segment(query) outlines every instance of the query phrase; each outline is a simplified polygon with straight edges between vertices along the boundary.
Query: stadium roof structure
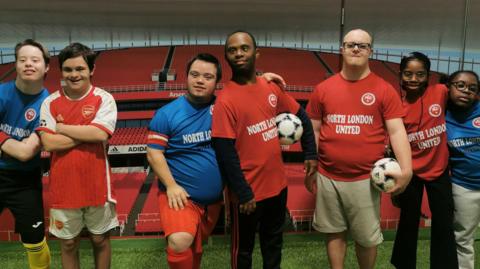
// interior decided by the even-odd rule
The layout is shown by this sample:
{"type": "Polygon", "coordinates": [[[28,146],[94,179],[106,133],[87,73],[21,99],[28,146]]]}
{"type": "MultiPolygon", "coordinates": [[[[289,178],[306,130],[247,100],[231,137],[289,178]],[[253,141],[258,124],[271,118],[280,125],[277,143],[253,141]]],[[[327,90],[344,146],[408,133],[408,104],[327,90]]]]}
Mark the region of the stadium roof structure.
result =
{"type": "Polygon", "coordinates": [[[1,2],[0,7],[0,47],[10,47],[23,37],[33,37],[40,40],[72,42],[70,41],[100,39],[113,43],[122,40],[134,39],[155,40],[165,37],[168,39],[221,40],[232,30],[243,29],[253,32],[258,38],[260,44],[277,41],[304,43],[318,42],[339,44],[341,13],[341,3],[344,2],[345,29],[363,28],[373,32],[376,44],[388,47],[439,48],[443,50],[462,50],[464,38],[466,50],[476,53],[480,53],[480,17],[475,15],[480,13],[480,1],[465,0],[457,1],[435,0],[298,0],[174,0],[88,0],[76,1],[54,0],[17,0],[1,2]],[[466,20],[466,11],[470,14],[466,20]]]}

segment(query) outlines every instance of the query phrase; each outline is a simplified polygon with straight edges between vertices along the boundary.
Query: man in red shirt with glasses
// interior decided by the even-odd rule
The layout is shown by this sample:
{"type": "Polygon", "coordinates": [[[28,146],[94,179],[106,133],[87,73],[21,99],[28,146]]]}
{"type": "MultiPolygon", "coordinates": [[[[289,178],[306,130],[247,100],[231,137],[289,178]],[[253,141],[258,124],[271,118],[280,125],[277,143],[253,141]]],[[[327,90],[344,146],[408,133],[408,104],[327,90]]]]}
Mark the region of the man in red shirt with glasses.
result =
{"type": "Polygon", "coordinates": [[[307,109],[308,115],[311,119],[318,147],[318,174],[306,178],[305,185],[309,191],[316,194],[316,207],[313,228],[327,235],[327,251],[331,268],[343,268],[347,245],[346,236],[349,231],[355,243],[357,257],[360,269],[375,268],[376,246],[383,241],[380,226],[379,208],[380,204],[380,193],[370,184],[369,175],[371,168],[376,161],[384,156],[385,141],[387,132],[394,151],[401,167],[401,172],[389,175],[396,179],[396,186],[389,192],[398,193],[403,191],[411,178],[411,153],[402,119],[403,113],[400,99],[392,86],[370,71],[368,61],[371,51],[372,38],[365,30],[357,29],[349,32],[345,35],[341,49],[343,60],[342,71],[317,85],[311,96],[307,109]]]}

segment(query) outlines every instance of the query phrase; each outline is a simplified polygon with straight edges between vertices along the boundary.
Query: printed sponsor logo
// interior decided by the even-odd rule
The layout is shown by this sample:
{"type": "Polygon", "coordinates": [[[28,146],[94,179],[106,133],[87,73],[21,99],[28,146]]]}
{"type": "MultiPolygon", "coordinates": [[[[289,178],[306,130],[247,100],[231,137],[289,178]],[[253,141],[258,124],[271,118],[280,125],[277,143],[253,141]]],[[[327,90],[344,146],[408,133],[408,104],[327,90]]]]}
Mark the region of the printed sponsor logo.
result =
{"type": "Polygon", "coordinates": [[[128,149],[128,153],[146,153],[146,146],[143,146],[139,145],[137,146],[130,146],[128,149]]]}
{"type": "Polygon", "coordinates": [[[121,154],[133,154],[146,153],[147,147],[146,145],[122,145],[118,146],[110,146],[108,150],[108,154],[114,155],[121,154]]]}
{"type": "Polygon", "coordinates": [[[43,223],[40,221],[38,222],[37,223],[32,225],[32,227],[36,229],[37,228],[43,223]]]}

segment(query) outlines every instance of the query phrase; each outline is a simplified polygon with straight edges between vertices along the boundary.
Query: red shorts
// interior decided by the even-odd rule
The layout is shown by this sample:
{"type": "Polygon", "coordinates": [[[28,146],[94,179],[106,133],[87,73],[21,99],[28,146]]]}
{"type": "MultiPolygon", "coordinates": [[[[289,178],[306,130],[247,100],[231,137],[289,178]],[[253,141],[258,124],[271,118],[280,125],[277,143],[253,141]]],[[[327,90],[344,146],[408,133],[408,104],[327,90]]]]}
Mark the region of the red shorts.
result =
{"type": "Polygon", "coordinates": [[[186,206],[182,209],[177,211],[173,208],[169,208],[167,194],[160,191],[158,196],[160,215],[160,221],[166,237],[173,233],[180,232],[186,232],[192,235],[195,239],[193,244],[195,248],[201,250],[201,242],[207,239],[214,228],[219,216],[221,208],[221,202],[219,202],[206,206],[199,205],[189,200],[186,206]]]}

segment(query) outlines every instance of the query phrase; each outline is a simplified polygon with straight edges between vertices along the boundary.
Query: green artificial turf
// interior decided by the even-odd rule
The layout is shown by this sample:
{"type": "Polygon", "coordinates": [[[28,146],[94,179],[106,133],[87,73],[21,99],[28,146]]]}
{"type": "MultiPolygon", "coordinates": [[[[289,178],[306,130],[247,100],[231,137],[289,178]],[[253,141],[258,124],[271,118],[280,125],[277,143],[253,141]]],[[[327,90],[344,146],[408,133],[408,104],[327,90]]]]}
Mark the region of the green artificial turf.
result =
{"type": "MultiPolygon", "coordinates": [[[[165,243],[163,238],[131,238],[127,239],[112,239],[112,269],[138,269],[167,268],[166,257],[164,249],[165,243]]],[[[328,262],[323,238],[320,234],[313,232],[312,233],[290,234],[285,234],[282,263],[282,269],[309,269],[328,268],[328,262]]],[[[213,236],[204,247],[204,255],[202,261],[202,269],[224,269],[229,268],[229,238],[225,236],[213,236]]],[[[25,252],[19,242],[1,242],[0,247],[0,269],[28,269],[25,252]]],[[[378,247],[377,268],[393,268],[389,262],[393,244],[394,234],[393,230],[384,232],[385,242],[378,247]]],[[[422,229],[419,236],[417,269],[429,268],[429,229],[422,229]]],[[[81,244],[80,255],[82,269],[94,268],[91,246],[89,240],[83,240],[81,244]]],[[[59,244],[59,240],[48,240],[52,255],[52,268],[61,268],[59,244]]],[[[347,257],[345,263],[345,268],[352,269],[358,268],[355,256],[353,242],[349,241],[347,257]]],[[[259,248],[257,241],[253,257],[253,268],[262,268],[259,248]]],[[[480,242],[476,241],[475,246],[478,254],[480,251],[480,242]]]]}

